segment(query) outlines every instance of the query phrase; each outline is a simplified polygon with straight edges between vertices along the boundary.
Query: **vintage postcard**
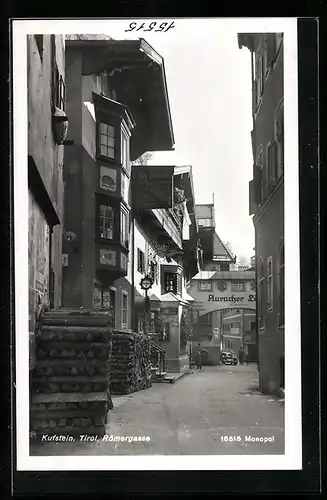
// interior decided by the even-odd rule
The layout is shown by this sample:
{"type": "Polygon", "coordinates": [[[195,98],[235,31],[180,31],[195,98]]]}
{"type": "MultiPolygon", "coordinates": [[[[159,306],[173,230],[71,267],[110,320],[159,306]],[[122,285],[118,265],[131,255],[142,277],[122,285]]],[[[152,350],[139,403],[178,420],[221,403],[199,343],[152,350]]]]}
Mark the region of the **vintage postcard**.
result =
{"type": "Polygon", "coordinates": [[[297,18],[130,19],[114,20],[14,20],[12,24],[13,44],[13,134],[15,269],[17,470],[298,470],[302,468],[298,155],[297,18]]]}

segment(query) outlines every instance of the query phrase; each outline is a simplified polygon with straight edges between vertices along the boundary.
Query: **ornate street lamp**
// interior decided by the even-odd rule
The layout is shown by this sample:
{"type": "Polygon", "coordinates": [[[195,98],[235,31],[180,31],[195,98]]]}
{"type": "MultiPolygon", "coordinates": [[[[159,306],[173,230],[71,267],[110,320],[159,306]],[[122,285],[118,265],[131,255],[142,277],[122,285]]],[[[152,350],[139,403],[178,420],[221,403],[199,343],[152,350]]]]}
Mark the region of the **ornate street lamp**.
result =
{"type": "Polygon", "coordinates": [[[149,320],[150,310],[150,300],[148,296],[148,290],[152,288],[153,282],[152,278],[149,276],[145,276],[145,277],[141,279],[140,285],[143,290],[145,290],[145,298],[144,319],[145,317],[144,326],[144,332],[146,335],[147,331],[147,328],[149,320]]]}

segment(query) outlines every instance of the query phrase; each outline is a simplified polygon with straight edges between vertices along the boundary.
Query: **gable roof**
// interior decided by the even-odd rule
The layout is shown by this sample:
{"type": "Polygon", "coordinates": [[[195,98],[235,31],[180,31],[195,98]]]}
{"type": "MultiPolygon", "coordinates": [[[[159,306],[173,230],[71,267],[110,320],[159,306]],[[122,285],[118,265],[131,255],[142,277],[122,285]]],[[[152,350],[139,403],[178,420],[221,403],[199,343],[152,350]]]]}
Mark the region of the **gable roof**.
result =
{"type": "Polygon", "coordinates": [[[213,238],[213,252],[214,260],[216,260],[233,261],[234,259],[230,252],[228,250],[225,246],[216,232],[215,231],[213,238]]]}

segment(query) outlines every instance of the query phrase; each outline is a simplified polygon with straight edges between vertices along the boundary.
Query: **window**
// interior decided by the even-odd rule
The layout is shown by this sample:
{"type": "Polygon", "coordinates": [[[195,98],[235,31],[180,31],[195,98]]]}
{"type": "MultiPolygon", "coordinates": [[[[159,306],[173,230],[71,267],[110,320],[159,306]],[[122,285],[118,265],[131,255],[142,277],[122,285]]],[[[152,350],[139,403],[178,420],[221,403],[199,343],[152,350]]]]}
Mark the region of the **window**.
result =
{"type": "Polygon", "coordinates": [[[245,283],[242,281],[233,281],[232,284],[232,292],[240,292],[245,291],[245,283]]]}
{"type": "Polygon", "coordinates": [[[122,294],[122,312],[121,325],[123,329],[126,329],[127,328],[128,320],[128,296],[127,292],[123,291],[122,294]]]}
{"type": "Polygon", "coordinates": [[[154,284],[158,284],[158,264],[155,262],[151,262],[150,265],[150,275],[154,284]]]}
{"type": "Polygon", "coordinates": [[[259,301],[258,307],[259,326],[261,329],[264,325],[264,287],[265,283],[264,270],[264,266],[262,257],[261,256],[259,263],[259,301]]]}
{"type": "Polygon", "coordinates": [[[178,293],[178,284],[177,273],[165,273],[164,282],[164,293],[168,293],[170,292],[176,294],[178,293]]]}
{"type": "Polygon", "coordinates": [[[212,285],[211,281],[200,281],[198,286],[199,290],[206,291],[211,291],[212,289],[212,285]]]}
{"type": "Polygon", "coordinates": [[[138,333],[144,333],[144,324],[145,318],[144,320],[144,315],[143,313],[139,313],[137,317],[138,326],[137,329],[138,333]]]}
{"type": "Polygon", "coordinates": [[[145,254],[143,251],[138,248],[137,251],[137,270],[142,274],[144,274],[145,268],[145,254]]]}
{"type": "Polygon", "coordinates": [[[272,257],[269,257],[267,261],[267,277],[268,297],[268,311],[272,311],[273,309],[273,268],[272,257]]]}
{"type": "Polygon", "coordinates": [[[99,79],[100,81],[100,89],[101,94],[105,95],[106,97],[110,97],[111,94],[109,84],[109,79],[107,74],[101,74],[99,79]]]}
{"type": "Polygon", "coordinates": [[[279,309],[279,326],[283,326],[285,321],[284,317],[285,301],[284,282],[285,276],[285,271],[284,248],[284,239],[282,239],[281,242],[279,254],[279,309]]]}
{"type": "Polygon", "coordinates": [[[126,247],[128,247],[129,239],[129,234],[128,219],[128,215],[124,208],[121,207],[121,211],[120,228],[120,243],[126,247]]]}
{"type": "Polygon", "coordinates": [[[115,158],[115,128],[107,123],[100,122],[100,134],[99,132],[100,152],[101,156],[113,159],[115,158]]]}
{"type": "Polygon", "coordinates": [[[249,324],[249,331],[255,331],[257,327],[257,325],[256,321],[250,321],[249,324]]]}
{"type": "Polygon", "coordinates": [[[129,161],[129,139],[126,135],[124,131],[122,129],[121,134],[121,164],[123,168],[127,171],[129,171],[128,167],[129,161]]]}
{"type": "Polygon", "coordinates": [[[114,225],[114,211],[112,207],[110,206],[101,204],[100,207],[100,221],[99,228],[100,238],[113,240],[114,229],[113,231],[114,225]]]}
{"type": "Polygon", "coordinates": [[[265,157],[263,148],[263,144],[258,147],[257,158],[256,162],[257,160],[258,171],[257,176],[258,174],[258,184],[259,182],[258,191],[258,201],[260,205],[263,202],[264,198],[266,179],[266,170],[264,166],[265,162],[265,157]]]}
{"type": "Polygon", "coordinates": [[[112,288],[111,288],[109,292],[109,297],[110,305],[112,308],[112,313],[113,327],[115,327],[115,316],[116,298],[116,290],[112,288]]]}
{"type": "Polygon", "coordinates": [[[128,191],[129,185],[127,176],[122,172],[121,173],[121,196],[126,203],[128,203],[128,191]]]}
{"type": "Polygon", "coordinates": [[[34,35],[34,36],[37,46],[41,61],[42,63],[43,59],[43,37],[44,39],[43,35],[34,35]]]}
{"type": "Polygon", "coordinates": [[[199,315],[199,310],[195,309],[192,309],[192,322],[194,323],[198,323],[199,315]]]}
{"type": "Polygon", "coordinates": [[[276,153],[277,159],[276,158],[278,177],[283,173],[284,169],[284,104],[282,99],[279,104],[276,111],[275,124],[275,138],[277,146],[277,155],[276,153]]]}

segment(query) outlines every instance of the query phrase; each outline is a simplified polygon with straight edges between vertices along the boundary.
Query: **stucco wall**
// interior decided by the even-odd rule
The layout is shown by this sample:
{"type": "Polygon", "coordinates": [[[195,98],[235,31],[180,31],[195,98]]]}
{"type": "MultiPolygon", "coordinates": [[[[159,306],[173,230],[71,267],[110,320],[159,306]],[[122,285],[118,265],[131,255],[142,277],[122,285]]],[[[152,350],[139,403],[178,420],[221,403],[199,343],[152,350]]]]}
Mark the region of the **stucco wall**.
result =
{"type": "MultiPolygon", "coordinates": [[[[60,220],[61,225],[55,226],[52,238],[52,266],[54,274],[54,307],[61,305],[61,262],[62,228],[64,212],[63,158],[64,150],[63,146],[59,146],[54,142],[52,128],[52,111],[51,107],[52,93],[52,78],[51,35],[43,35],[43,45],[42,58],[38,49],[34,35],[28,35],[27,40],[27,47],[28,121],[28,153],[33,159],[49,196],[60,220]]],[[[56,61],[59,72],[65,81],[65,44],[63,36],[57,34],[54,39],[56,61]]]]}
{"type": "MultiPolygon", "coordinates": [[[[258,259],[263,258],[265,268],[266,268],[267,258],[272,256],[273,260],[273,310],[268,313],[266,300],[265,299],[264,318],[264,327],[259,329],[258,345],[260,377],[260,383],[263,390],[275,391],[279,387],[280,373],[280,368],[279,363],[280,357],[284,355],[284,328],[278,327],[278,317],[279,309],[277,281],[278,283],[278,259],[280,240],[284,235],[284,186],[282,184],[271,201],[268,209],[264,212],[256,223],[256,253],[258,259]]],[[[265,298],[267,295],[267,283],[265,289],[265,298]]]]}

